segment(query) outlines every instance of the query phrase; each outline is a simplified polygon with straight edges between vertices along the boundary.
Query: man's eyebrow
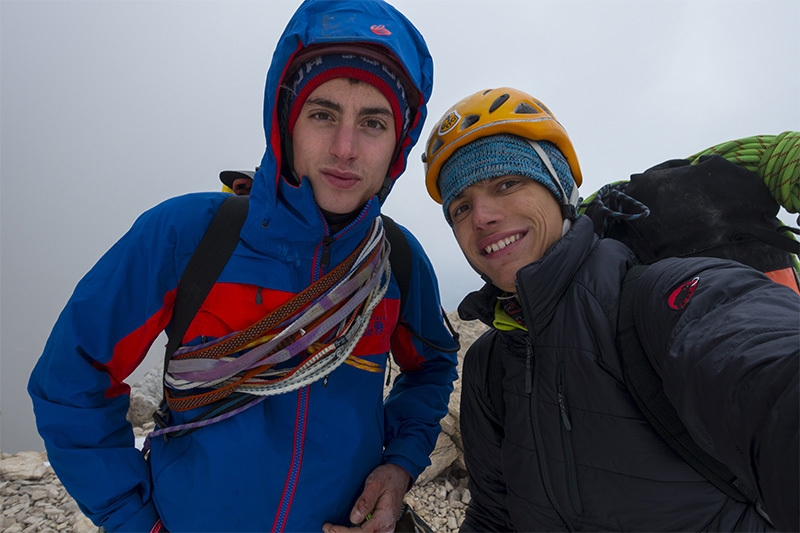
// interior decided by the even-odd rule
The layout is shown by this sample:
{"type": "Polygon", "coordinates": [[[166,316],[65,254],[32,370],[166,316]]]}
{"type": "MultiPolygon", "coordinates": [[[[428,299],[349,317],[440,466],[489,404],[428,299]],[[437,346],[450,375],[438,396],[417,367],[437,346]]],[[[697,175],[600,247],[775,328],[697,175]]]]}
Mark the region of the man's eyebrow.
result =
{"type": "Polygon", "coordinates": [[[370,108],[361,108],[359,111],[359,116],[378,115],[386,116],[392,118],[393,118],[393,112],[389,108],[383,107],[372,107],[370,108]]]}
{"type": "MultiPolygon", "coordinates": [[[[340,104],[325,98],[321,98],[308,98],[305,105],[315,105],[337,112],[341,113],[343,110],[340,104]]],[[[393,118],[393,114],[392,110],[384,106],[378,107],[367,107],[359,109],[358,115],[363,116],[378,115],[393,118]]]]}
{"type": "Polygon", "coordinates": [[[322,107],[338,112],[342,112],[342,107],[337,103],[327,99],[323,98],[307,98],[305,105],[314,105],[322,107]]]}

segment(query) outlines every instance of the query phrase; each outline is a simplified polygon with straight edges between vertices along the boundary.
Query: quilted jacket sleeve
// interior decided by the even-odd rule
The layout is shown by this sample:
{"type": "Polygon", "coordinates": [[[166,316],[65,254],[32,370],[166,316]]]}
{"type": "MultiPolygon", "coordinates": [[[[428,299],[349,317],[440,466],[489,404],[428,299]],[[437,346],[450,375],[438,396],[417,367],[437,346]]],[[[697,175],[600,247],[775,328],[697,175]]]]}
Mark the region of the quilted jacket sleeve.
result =
{"type": "Polygon", "coordinates": [[[668,259],[652,265],[639,281],[634,305],[637,327],[646,350],[663,381],[665,392],[695,441],[709,453],[724,463],[741,479],[759,490],[765,509],[779,530],[796,531],[800,529],[798,429],[800,425],[799,365],[800,355],[800,297],[790,289],[769,280],[759,272],[737,263],[712,259],[668,259]]]}

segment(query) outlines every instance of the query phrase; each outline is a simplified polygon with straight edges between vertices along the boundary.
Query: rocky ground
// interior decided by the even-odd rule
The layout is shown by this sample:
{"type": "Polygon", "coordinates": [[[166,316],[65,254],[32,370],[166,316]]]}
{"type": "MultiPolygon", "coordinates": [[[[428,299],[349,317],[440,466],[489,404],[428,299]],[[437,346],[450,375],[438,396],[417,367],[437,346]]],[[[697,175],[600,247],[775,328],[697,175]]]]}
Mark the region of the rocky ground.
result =
{"type": "MultiPolygon", "coordinates": [[[[81,533],[97,533],[98,529],[80,510],[75,502],[66,492],[51,468],[46,463],[44,454],[33,452],[22,452],[12,455],[0,454],[0,501],[2,505],[2,514],[0,518],[0,531],[7,533],[51,533],[58,532],[81,533]]],[[[456,532],[464,516],[464,511],[469,499],[466,475],[460,469],[451,469],[423,484],[418,484],[407,494],[406,500],[434,531],[446,533],[456,532]]]]}
{"type": "MultiPolygon", "coordinates": [[[[26,450],[12,455],[0,452],[0,531],[7,533],[47,533],[58,532],[81,533],[95,533],[99,530],[80,510],[75,502],[66,492],[49,465],[45,454],[26,450]]],[[[457,382],[450,403],[450,412],[442,421],[443,430],[432,456],[432,465],[418,478],[417,483],[407,495],[406,500],[435,532],[449,533],[457,531],[470,498],[461,450],[460,429],[458,423],[458,410],[461,382],[457,382]]],[[[160,369],[154,369],[132,388],[130,418],[136,435],[141,438],[153,427],[150,416],[160,396],[160,369]]],[[[450,320],[461,336],[460,361],[465,350],[484,329],[480,325],[460,322],[454,313],[449,313],[450,320]]]]}

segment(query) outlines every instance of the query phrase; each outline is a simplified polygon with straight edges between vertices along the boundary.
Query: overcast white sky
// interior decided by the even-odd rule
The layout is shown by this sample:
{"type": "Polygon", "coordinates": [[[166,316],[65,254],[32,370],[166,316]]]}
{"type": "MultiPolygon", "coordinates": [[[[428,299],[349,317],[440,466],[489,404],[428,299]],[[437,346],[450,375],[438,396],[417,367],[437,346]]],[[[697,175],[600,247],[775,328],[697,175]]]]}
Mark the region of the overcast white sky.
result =
{"type": "MultiPolygon", "coordinates": [[[[263,84],[276,40],[300,0],[0,1],[0,376],[0,449],[8,453],[41,447],[25,388],[29,374],[60,311],[79,279],[144,210],[175,194],[219,188],[219,170],[253,168],[265,150],[262,123],[263,84]]],[[[463,295],[482,284],[463,259],[437,205],[426,195],[420,153],[433,122],[460,98],[484,88],[510,84],[543,99],[567,129],[576,148],[584,176],[584,197],[606,182],[623,179],[667,159],[686,157],[715,144],[743,137],[800,129],[800,3],[795,0],[603,0],[397,0],[393,2],[425,35],[435,61],[435,82],[424,137],[412,154],[408,169],[387,200],[386,211],[418,236],[436,267],[445,309],[454,310],[463,295]]],[[[147,362],[152,366],[163,348],[159,345],[147,362]]]]}

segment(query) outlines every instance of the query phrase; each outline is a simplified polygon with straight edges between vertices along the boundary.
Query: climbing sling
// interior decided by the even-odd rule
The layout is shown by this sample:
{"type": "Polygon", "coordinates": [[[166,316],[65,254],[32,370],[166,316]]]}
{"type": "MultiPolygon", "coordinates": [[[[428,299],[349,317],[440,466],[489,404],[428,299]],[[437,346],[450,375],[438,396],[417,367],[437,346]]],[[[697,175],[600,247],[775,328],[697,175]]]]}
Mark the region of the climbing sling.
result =
{"type": "Polygon", "coordinates": [[[172,328],[164,362],[165,403],[154,415],[159,427],[150,437],[159,435],[182,436],[201,427],[231,417],[272,395],[295,390],[325,376],[344,361],[370,371],[382,371],[379,365],[348,356],[362,335],[374,307],[380,301],[388,285],[390,261],[401,292],[400,317],[407,299],[411,270],[410,248],[399,227],[385,214],[373,223],[372,233],[349,258],[298,295],[249,328],[201,345],[179,348],[180,341],[239,240],[239,231],[247,215],[248,200],[247,196],[231,196],[224,201],[179,281],[172,328]],[[169,427],[168,411],[183,411],[209,405],[207,410],[185,425],[169,427]],[[346,333],[325,344],[319,338],[337,325],[346,333]],[[388,260],[380,252],[383,232],[392,246],[388,260]],[[296,367],[287,370],[280,364],[299,357],[303,359],[296,367]],[[207,392],[192,393],[198,387],[207,392]],[[276,335],[268,333],[274,330],[282,330],[276,335]]]}

